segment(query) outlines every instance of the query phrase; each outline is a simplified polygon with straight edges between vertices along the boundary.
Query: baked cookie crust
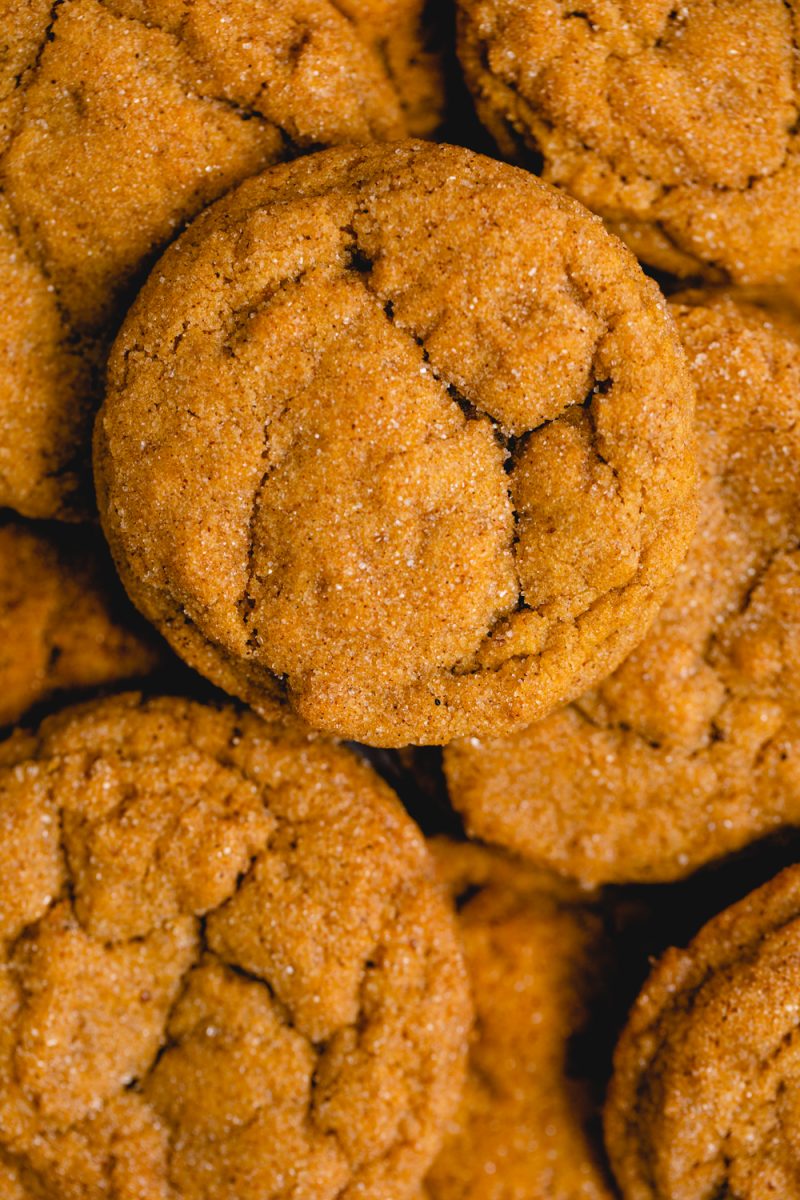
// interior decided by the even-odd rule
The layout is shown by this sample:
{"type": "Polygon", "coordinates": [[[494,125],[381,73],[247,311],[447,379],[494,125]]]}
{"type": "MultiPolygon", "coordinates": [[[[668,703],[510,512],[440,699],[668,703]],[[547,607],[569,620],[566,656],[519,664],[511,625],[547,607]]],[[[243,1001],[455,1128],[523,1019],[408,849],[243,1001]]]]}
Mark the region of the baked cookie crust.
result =
{"type": "Polygon", "coordinates": [[[133,609],[117,579],[101,535],[95,528],[36,525],[5,515],[0,519],[0,727],[16,722],[30,707],[60,692],[140,679],[151,674],[169,656],[166,648],[133,609]]]}
{"type": "Polygon", "coordinates": [[[694,519],[693,396],[686,366],[662,297],[621,244],[578,204],[517,170],[455,147],[404,144],[329,151],[264,173],[203,214],[159,262],[125,322],[111,357],[107,396],[95,430],[95,472],[103,525],[130,597],[190,664],[264,714],[287,704],[313,727],[375,745],[446,742],[457,735],[506,731],[541,716],[612,669],[643,635],[688,544],[694,519]]]}
{"type": "Polygon", "coordinates": [[[610,955],[601,917],[587,893],[551,875],[475,844],[458,844],[439,837],[429,843],[442,875],[459,906],[459,925],[477,1013],[464,1094],[442,1149],[426,1178],[423,1194],[430,1200],[611,1200],[613,1194],[603,1164],[597,1102],[590,1081],[569,1061],[571,1042],[585,1033],[610,955]]]}
{"type": "Polygon", "coordinates": [[[443,87],[439,57],[427,50],[422,0],[96,0],[1,0],[0,15],[4,46],[0,62],[0,503],[33,517],[84,517],[92,508],[89,450],[92,420],[100,401],[107,350],[131,298],[155,257],[192,216],[243,178],[274,162],[317,146],[430,133],[440,119],[443,87]]]}
{"type": "Polygon", "coordinates": [[[708,291],[677,297],[671,305],[696,386],[700,481],[698,526],[688,554],[648,635],[615,673],[569,707],[509,738],[456,743],[444,751],[450,798],[475,835],[589,882],[668,881],[800,819],[800,596],[800,326],[791,315],[763,310],[708,291]]]}
{"type": "Polygon", "coordinates": [[[686,1200],[690,1197],[726,1195],[740,1197],[797,1196],[797,1083],[800,1072],[800,1045],[797,1022],[800,949],[800,868],[793,866],[709,922],[685,950],[671,949],[658,962],[636,1002],[615,1053],[615,1067],[605,1110],[606,1147],[624,1200],[686,1200]]]}
{"type": "Polygon", "coordinates": [[[70,709],[45,721],[37,734],[18,733],[0,746],[0,1164],[21,1196],[90,1200],[110,1195],[125,1200],[259,1200],[303,1194],[322,1200],[404,1200],[416,1191],[460,1095],[471,1010],[453,916],[441,892],[423,838],[386,785],[352,752],[266,725],[248,712],[131,694],[70,709]]]}
{"type": "Polygon", "coordinates": [[[800,10],[796,0],[621,0],[617,3],[593,0],[579,6],[559,0],[459,0],[459,55],[480,116],[505,155],[541,164],[543,178],[565,188],[602,217],[642,260],[670,273],[745,284],[783,283],[800,296],[800,10]]]}

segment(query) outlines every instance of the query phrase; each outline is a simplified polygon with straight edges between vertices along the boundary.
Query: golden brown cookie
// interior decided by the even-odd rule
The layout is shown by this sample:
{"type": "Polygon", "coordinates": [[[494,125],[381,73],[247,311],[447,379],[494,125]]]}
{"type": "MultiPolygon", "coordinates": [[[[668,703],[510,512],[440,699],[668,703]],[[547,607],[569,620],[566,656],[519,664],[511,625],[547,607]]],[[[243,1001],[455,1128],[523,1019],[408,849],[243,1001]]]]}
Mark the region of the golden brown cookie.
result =
{"type": "Polygon", "coordinates": [[[591,882],[674,879],[783,825],[800,823],[800,348],[788,319],[702,291],[671,305],[696,384],[700,474],[699,523],[689,554],[650,633],[616,673],[575,703],[515,736],[489,741],[464,741],[445,750],[445,766],[452,801],[476,836],[505,845],[534,860],[591,882]]]}
{"type": "Polygon", "coordinates": [[[459,54],[480,115],[504,153],[513,157],[530,150],[541,156],[543,175],[597,211],[643,260],[680,276],[697,274],[744,283],[787,281],[800,296],[800,5],[794,0],[591,0],[578,6],[559,0],[459,0],[459,54]]]}
{"type": "Polygon", "coordinates": [[[800,1061],[798,1026],[800,986],[800,868],[793,866],[709,922],[685,950],[669,949],[653,970],[634,1007],[615,1053],[615,1069],[605,1109],[606,1146],[624,1200],[692,1200],[722,1196],[741,1200],[792,1199],[800,1194],[798,1145],[800,1061]]]}
{"type": "Polygon", "coordinates": [[[36,735],[17,734],[0,747],[0,1164],[44,1200],[162,1200],[262,1200],[304,1195],[319,1200],[399,1200],[414,1194],[460,1094],[470,1012],[467,983],[451,917],[420,834],[385,784],[349,751],[267,726],[250,714],[173,699],[147,700],[128,695],[71,709],[46,721],[36,735]]]}
{"type": "Polygon", "coordinates": [[[264,173],[203,214],[157,265],[114,344],[106,401],[96,427],[95,466],[103,522],[129,594],[190,664],[265,714],[287,702],[309,725],[372,744],[443,743],[456,735],[518,728],[612,669],[644,632],[689,541],[694,515],[693,400],[685,364],[660,294],[620,244],[582,207],[520,171],[455,147],[406,144],[328,151],[264,173]]]}
{"type": "Polygon", "coordinates": [[[442,84],[438,59],[424,47],[423,0],[55,0],[0,0],[0,302],[0,502],[31,516],[71,516],[88,508],[90,423],[98,402],[106,352],[135,286],[155,255],[192,215],[244,177],[281,158],[312,146],[430,133],[440,118],[442,84]]]}
{"type": "Polygon", "coordinates": [[[612,1200],[602,1165],[599,1131],[590,1132],[590,1121],[597,1117],[589,1083],[568,1065],[569,1045],[586,1027],[606,956],[600,919],[577,889],[481,847],[436,839],[430,846],[454,896],[460,898],[460,926],[477,1015],[464,1095],[443,1148],[425,1180],[424,1194],[430,1200],[612,1200]]]}
{"type": "Polygon", "coordinates": [[[64,690],[92,687],[147,676],[167,657],[166,649],[130,606],[117,579],[101,538],[92,529],[35,525],[0,516],[0,727],[15,721],[34,704],[64,690]]]}

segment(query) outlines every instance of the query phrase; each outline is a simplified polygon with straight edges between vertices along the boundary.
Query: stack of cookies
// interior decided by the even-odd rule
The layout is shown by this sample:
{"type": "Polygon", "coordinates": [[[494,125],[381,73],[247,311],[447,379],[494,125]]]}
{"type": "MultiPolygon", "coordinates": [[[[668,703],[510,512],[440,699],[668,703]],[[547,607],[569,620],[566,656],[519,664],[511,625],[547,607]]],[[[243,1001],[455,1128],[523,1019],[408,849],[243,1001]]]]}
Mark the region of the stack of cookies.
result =
{"type": "Polygon", "coordinates": [[[0,48],[0,880],[0,1200],[800,1200],[800,4],[795,0],[589,0],[581,10],[550,0],[329,0],[5,0],[0,48]]]}

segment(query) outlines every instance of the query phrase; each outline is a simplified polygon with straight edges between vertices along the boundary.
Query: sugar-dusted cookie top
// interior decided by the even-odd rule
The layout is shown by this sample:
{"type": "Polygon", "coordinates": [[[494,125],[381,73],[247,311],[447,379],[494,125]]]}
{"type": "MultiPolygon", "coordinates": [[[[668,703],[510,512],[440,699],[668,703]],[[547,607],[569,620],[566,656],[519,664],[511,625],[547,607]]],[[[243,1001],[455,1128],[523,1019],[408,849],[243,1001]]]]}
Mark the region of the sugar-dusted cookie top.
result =
{"type": "Polygon", "coordinates": [[[517,157],[536,153],[545,178],[562,186],[602,216],[628,242],[640,258],[670,272],[747,283],[787,281],[800,293],[800,5],[794,0],[589,0],[578,5],[563,0],[459,0],[459,53],[481,117],[505,153],[517,157]]]}
{"type": "Polygon", "coordinates": [[[615,1053],[615,1068],[606,1104],[605,1125],[607,1150],[624,1200],[684,1200],[728,1196],[750,1200],[770,1196],[791,1200],[798,1195],[798,1088],[800,1081],[800,868],[793,866],[709,922],[685,949],[669,949],[657,964],[637,999],[615,1053]]]}
{"type": "Polygon", "coordinates": [[[328,151],[264,173],[204,213],[159,262],[124,324],[111,358],[107,397],[96,427],[95,466],[103,524],[130,596],[191,664],[262,712],[287,703],[311,726],[377,745],[444,742],[459,734],[503,732],[543,715],[615,666],[645,630],[688,543],[694,516],[693,398],[686,365],[662,297],[621,244],[585,209],[519,170],[455,147],[406,144],[328,151]]]}
{"type": "Polygon", "coordinates": [[[553,876],[534,870],[479,845],[460,845],[438,838],[431,843],[436,861],[459,906],[459,924],[477,1014],[465,1091],[443,1147],[425,1181],[423,1194],[430,1200],[611,1200],[612,1194],[603,1165],[597,1101],[584,1070],[576,1064],[572,1046],[586,1032],[609,956],[601,919],[586,894],[553,876]]]}
{"type": "Polygon", "coordinates": [[[724,295],[702,292],[675,299],[672,308],[696,386],[700,482],[698,525],[690,550],[648,635],[614,674],[578,701],[514,736],[461,742],[446,749],[445,764],[451,798],[473,832],[559,870],[593,882],[674,879],[781,826],[800,823],[800,340],[793,318],[736,303],[724,295]]]}
{"type": "Polygon", "coordinates": [[[0,502],[31,516],[75,515],[90,506],[89,444],[92,418],[100,398],[106,351],[135,288],[158,253],[190,217],[237,182],[270,163],[314,146],[430,133],[440,118],[442,83],[438,58],[427,50],[422,0],[56,0],[0,0],[3,46],[0,55],[0,502]]]}
{"type": "Polygon", "coordinates": [[[55,693],[140,678],[149,674],[168,657],[166,648],[132,609],[118,581],[102,539],[95,529],[27,523],[4,514],[0,519],[0,727],[18,720],[27,709],[55,693]]]}
{"type": "Polygon", "coordinates": [[[128,695],[71,709],[46,721],[37,734],[16,733],[0,750],[0,1166],[23,1194],[55,1200],[262,1200],[303,1194],[322,1200],[403,1200],[416,1190],[461,1092],[470,1003],[452,915],[442,896],[421,835],[385,784],[349,751],[262,724],[254,715],[169,698],[147,701],[128,695]]]}

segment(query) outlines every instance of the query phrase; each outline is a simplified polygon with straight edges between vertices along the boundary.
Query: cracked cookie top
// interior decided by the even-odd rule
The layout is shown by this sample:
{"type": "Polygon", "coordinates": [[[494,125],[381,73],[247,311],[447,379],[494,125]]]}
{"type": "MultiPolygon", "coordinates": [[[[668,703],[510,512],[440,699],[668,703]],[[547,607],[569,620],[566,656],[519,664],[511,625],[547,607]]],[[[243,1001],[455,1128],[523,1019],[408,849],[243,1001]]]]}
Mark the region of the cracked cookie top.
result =
{"type": "Polygon", "coordinates": [[[578,6],[559,0],[459,0],[459,53],[481,117],[507,156],[540,159],[544,178],[562,186],[602,216],[645,262],[682,276],[697,274],[744,283],[787,282],[800,292],[800,5],[794,0],[593,0],[578,6]]]}
{"type": "Polygon", "coordinates": [[[689,553],[649,634],[614,675],[575,703],[511,738],[457,743],[444,752],[451,802],[463,813],[472,832],[557,869],[593,882],[674,879],[783,825],[800,821],[800,323],[717,294],[699,292],[676,298],[671,306],[696,385],[700,482],[698,525],[689,553]]]}
{"type": "Polygon", "coordinates": [[[88,444],[107,349],[133,290],[154,257],[191,216],[243,178],[289,154],[315,146],[428,133],[437,125],[442,100],[439,62],[425,47],[421,0],[75,0],[1,0],[3,40],[0,55],[0,502],[31,516],[68,516],[89,508],[88,444]]]}
{"type": "Polygon", "coordinates": [[[95,529],[36,526],[6,516],[0,519],[0,727],[11,724],[33,705],[58,692],[144,677],[153,671],[167,652],[130,606],[118,581],[101,538],[95,529]]]}
{"type": "Polygon", "coordinates": [[[640,994],[617,1047],[605,1115],[606,1147],[624,1200],[699,1200],[708,1197],[795,1197],[798,1193],[798,1087],[800,1083],[800,869],[796,865],[710,921],[685,950],[671,949],[658,962],[640,994]]]}
{"type": "Polygon", "coordinates": [[[663,299],[621,244],[579,205],[516,169],[457,148],[405,143],[325,152],[262,174],[204,213],[158,263],[122,328],[110,361],[108,393],[96,427],[96,481],[105,531],[131,597],[191,664],[263,713],[288,703],[311,726],[377,745],[444,742],[460,734],[504,731],[541,716],[614,666],[643,634],[688,543],[693,517],[694,466],[691,383],[663,299]]]}
{"type": "Polygon", "coordinates": [[[437,839],[430,843],[439,868],[459,906],[459,923],[476,1011],[465,1091],[443,1147],[426,1178],[422,1194],[430,1200],[609,1200],[613,1196],[603,1168],[598,1106],[593,1089],[573,1048],[586,1029],[608,956],[602,919],[579,889],[483,847],[437,839]]]}
{"type": "Polygon", "coordinates": [[[418,1186],[461,1090],[469,1011],[467,986],[451,913],[440,892],[422,837],[385,784],[349,751],[267,726],[253,715],[184,701],[127,696],[74,708],[46,721],[36,736],[19,733],[0,746],[0,1177],[10,1181],[4,1195],[72,1200],[283,1200],[303,1194],[319,1200],[405,1200],[418,1186]]]}

